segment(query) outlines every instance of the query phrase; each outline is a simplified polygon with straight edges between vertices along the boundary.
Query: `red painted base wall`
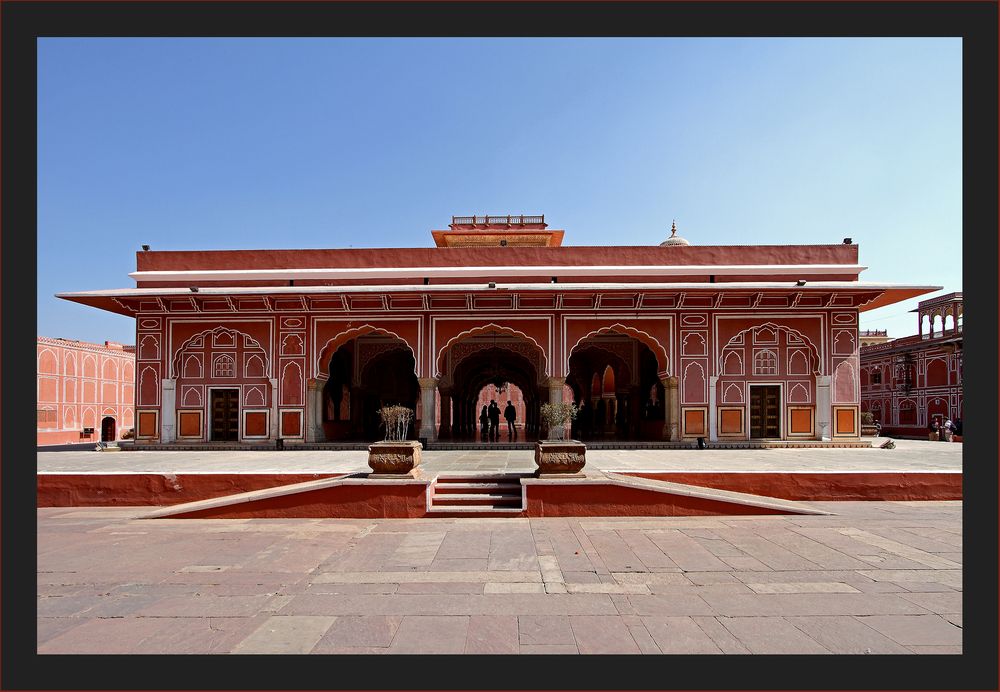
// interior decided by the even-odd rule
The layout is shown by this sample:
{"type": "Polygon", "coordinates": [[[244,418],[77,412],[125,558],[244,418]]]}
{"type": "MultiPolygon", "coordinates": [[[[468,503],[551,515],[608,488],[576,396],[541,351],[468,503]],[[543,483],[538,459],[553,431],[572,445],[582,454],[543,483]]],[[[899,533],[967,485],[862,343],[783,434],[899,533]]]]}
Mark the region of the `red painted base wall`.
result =
{"type": "Polygon", "coordinates": [[[145,473],[125,473],[117,474],[37,474],[37,507],[97,506],[164,506],[213,498],[239,493],[331,477],[337,474],[182,474],[172,475],[145,473]]]}
{"type": "Polygon", "coordinates": [[[962,500],[962,473],[691,473],[677,472],[672,473],[633,473],[623,474],[651,479],[800,501],[852,501],[962,500]]]}

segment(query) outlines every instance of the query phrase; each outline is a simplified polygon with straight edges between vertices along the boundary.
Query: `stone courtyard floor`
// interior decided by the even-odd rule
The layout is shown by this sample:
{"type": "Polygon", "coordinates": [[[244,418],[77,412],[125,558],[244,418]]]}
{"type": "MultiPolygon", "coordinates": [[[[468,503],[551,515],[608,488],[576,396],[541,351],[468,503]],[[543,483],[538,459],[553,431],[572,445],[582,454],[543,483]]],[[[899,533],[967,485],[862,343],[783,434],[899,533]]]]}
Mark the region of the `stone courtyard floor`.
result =
{"type": "MultiPolygon", "coordinates": [[[[602,471],[649,471],[794,472],[961,471],[963,444],[897,439],[895,449],[885,450],[877,448],[885,439],[874,437],[872,448],[724,449],[636,449],[624,450],[592,449],[587,451],[587,466],[602,471]]],[[[98,454],[92,449],[37,452],[37,470],[41,473],[95,473],[118,472],[183,473],[347,473],[369,470],[366,451],[301,450],[297,451],[128,451],[98,454]]],[[[532,450],[424,451],[423,471],[429,474],[448,472],[522,472],[535,470],[532,450]]]]}
{"type": "MultiPolygon", "coordinates": [[[[49,508],[38,510],[38,653],[710,653],[960,653],[962,644],[962,502],[812,502],[833,516],[358,520],[139,520],[148,508],[49,508]]],[[[132,453],[94,454],[103,463],[132,463],[132,453]]],[[[867,453],[880,460],[894,453],[886,450],[822,450],[824,454],[867,453]]],[[[777,449],[753,451],[772,460],[777,449]]]]}

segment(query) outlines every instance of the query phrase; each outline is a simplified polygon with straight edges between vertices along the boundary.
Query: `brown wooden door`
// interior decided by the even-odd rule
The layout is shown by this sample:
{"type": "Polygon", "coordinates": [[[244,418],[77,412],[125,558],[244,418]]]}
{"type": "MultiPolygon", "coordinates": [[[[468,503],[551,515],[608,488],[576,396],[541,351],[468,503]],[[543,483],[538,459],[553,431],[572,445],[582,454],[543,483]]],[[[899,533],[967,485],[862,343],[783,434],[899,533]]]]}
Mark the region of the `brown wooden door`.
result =
{"type": "Polygon", "coordinates": [[[780,438],[780,386],[750,386],[750,438],[780,438]]]}
{"type": "Polygon", "coordinates": [[[211,398],[212,406],[212,418],[211,441],[237,441],[239,437],[239,423],[238,389],[213,389],[211,398]]]}

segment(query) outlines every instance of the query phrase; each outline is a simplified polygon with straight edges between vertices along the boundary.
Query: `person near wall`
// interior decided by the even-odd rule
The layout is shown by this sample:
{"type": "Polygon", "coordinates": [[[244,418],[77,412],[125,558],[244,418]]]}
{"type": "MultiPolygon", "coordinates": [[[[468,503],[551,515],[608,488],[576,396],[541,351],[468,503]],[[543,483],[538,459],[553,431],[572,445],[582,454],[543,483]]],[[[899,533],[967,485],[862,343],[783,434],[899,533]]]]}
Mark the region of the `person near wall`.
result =
{"type": "Polygon", "coordinates": [[[939,441],[939,426],[937,420],[932,418],[929,424],[928,429],[928,437],[929,441],[939,441]]]}
{"type": "Polygon", "coordinates": [[[951,442],[953,433],[953,424],[950,419],[946,419],[944,423],[941,428],[941,441],[951,442]]]}

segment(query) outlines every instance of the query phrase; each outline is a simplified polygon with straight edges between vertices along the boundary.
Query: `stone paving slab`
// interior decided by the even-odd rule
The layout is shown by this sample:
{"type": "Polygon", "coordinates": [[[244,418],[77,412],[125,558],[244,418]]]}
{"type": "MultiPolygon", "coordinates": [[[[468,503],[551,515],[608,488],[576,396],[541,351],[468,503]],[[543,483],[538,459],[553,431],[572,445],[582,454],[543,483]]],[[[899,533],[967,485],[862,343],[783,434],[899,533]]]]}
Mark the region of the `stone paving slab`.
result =
{"type": "MultiPolygon", "coordinates": [[[[749,449],[632,449],[624,450],[590,449],[587,453],[587,466],[604,471],[644,471],[761,472],[794,471],[824,472],[881,471],[961,471],[963,445],[915,440],[896,440],[896,449],[862,448],[749,449]]],[[[112,455],[91,451],[37,451],[37,470],[41,473],[105,473],[109,472],[184,473],[345,473],[368,471],[366,450],[231,451],[130,451],[112,455]]],[[[421,468],[428,474],[502,471],[507,472],[534,471],[533,450],[512,450],[424,451],[421,468]]]]}
{"type": "Polygon", "coordinates": [[[394,653],[579,654],[962,653],[962,563],[952,558],[961,542],[961,502],[887,503],[814,503],[836,515],[735,517],[388,520],[138,520],[142,508],[44,509],[38,510],[38,645],[40,653],[264,653],[375,654],[394,653]]]}

